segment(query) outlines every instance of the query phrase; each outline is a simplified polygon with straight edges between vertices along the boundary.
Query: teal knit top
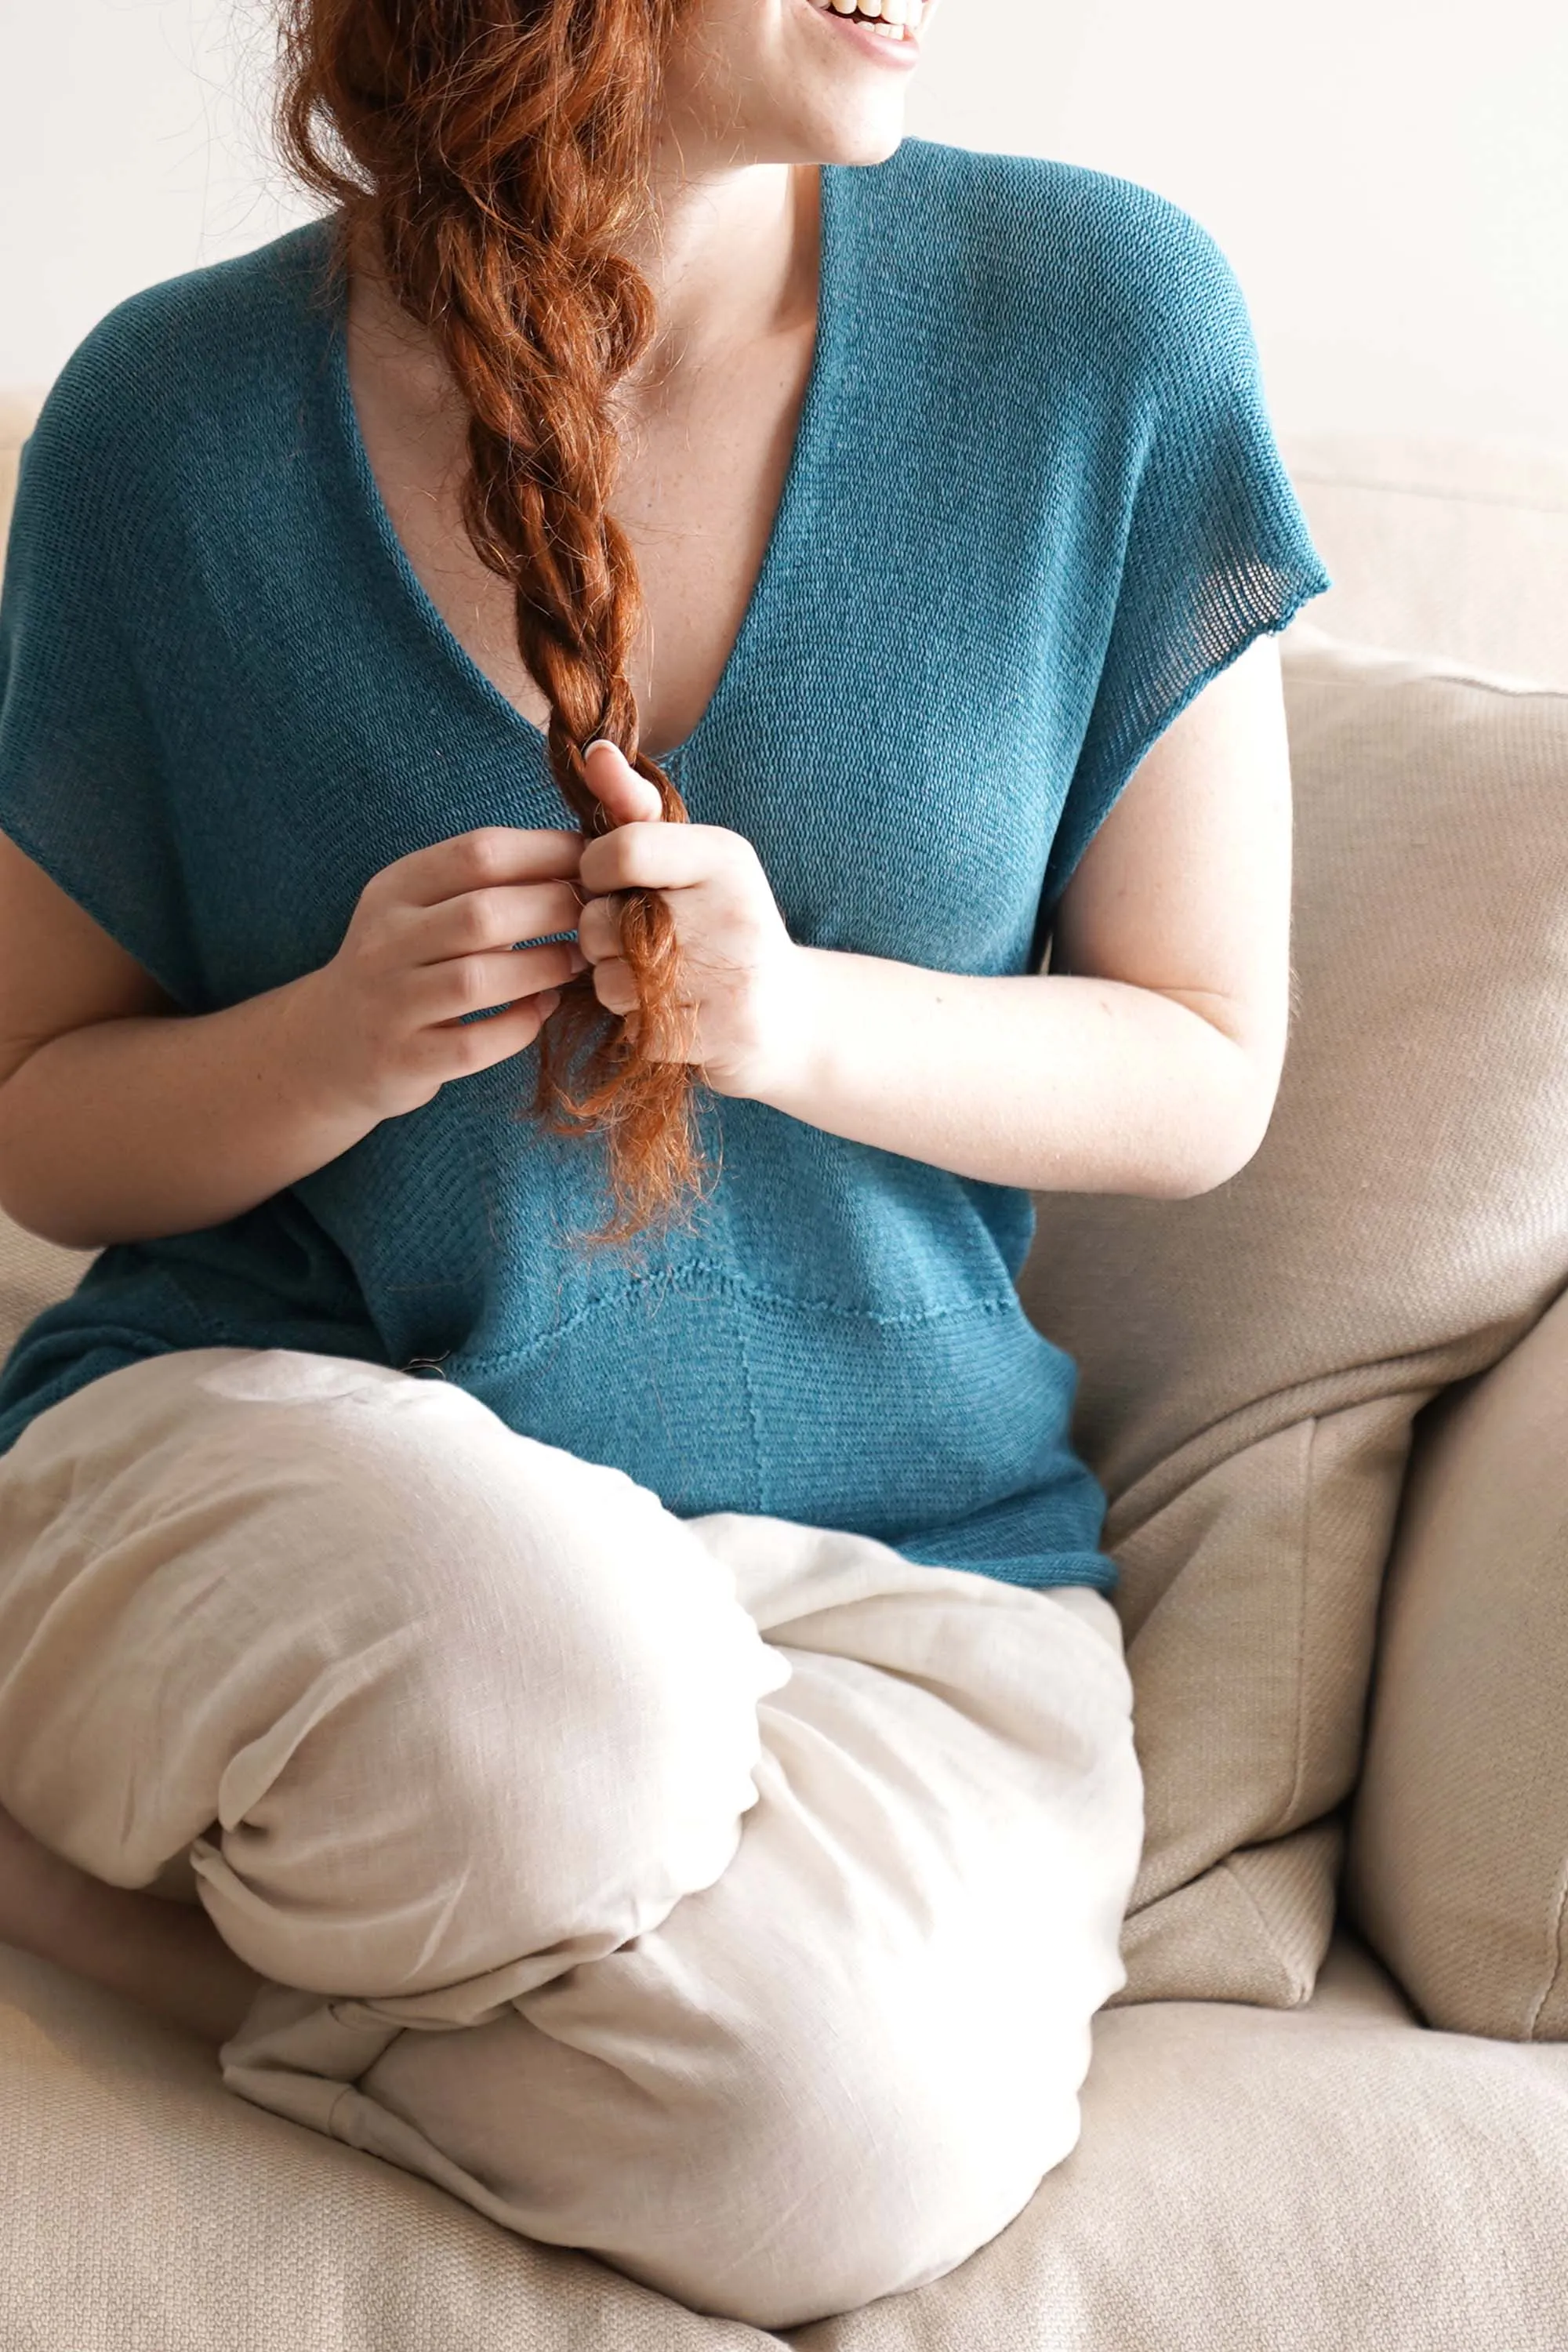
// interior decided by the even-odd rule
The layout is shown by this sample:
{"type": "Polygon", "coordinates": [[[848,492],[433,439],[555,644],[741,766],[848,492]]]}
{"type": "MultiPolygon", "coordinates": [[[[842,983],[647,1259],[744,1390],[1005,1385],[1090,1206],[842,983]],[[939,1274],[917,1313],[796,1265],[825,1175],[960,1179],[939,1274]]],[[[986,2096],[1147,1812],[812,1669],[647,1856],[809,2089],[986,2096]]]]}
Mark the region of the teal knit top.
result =
{"type": "MultiPolygon", "coordinates": [[[[792,458],[760,576],[712,701],[668,765],[693,818],[749,837],[797,941],[973,975],[1037,971],[1060,892],[1118,793],[1167,722],[1239,651],[1329,584],[1275,449],[1244,298],[1214,240],[1183,211],[1142,187],[1084,169],[909,139],[880,166],[825,168],[819,330],[792,458]]],[[[690,1220],[606,1257],[580,1246],[608,1213],[601,1144],[519,1118],[532,1091],[532,1048],[380,1125],[333,1161],[224,1225],[102,1250],[72,1294],[32,1320],[0,1372],[0,1453],[56,1400],[144,1357],[208,1345],[321,1350],[460,1383],[518,1432],[631,1474],[681,1517],[732,1509],[871,1534],[911,1558],[1029,1584],[1114,1584],[1102,1490],[1069,1443],[1077,1366],[1024,1316],[1015,1286],[1034,1228],[1031,1196],[840,1138],[753,1101],[700,1096],[702,1140],[719,1178],[690,1220]]],[[[370,877],[395,858],[478,825],[574,826],[533,729],[463,651],[417,581],[383,507],[355,422],[323,221],[121,302],[67,361],[25,449],[0,603],[0,826],[194,1015],[229,1006],[328,962],[370,877]]]]}

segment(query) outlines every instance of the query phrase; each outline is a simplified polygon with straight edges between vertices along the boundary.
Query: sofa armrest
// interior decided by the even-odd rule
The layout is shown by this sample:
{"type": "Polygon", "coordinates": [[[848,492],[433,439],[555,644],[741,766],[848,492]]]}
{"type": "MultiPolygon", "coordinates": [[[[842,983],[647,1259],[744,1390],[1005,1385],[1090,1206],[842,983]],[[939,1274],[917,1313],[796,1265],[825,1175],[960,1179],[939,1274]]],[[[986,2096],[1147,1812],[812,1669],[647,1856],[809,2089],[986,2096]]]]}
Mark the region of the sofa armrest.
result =
{"type": "Polygon", "coordinates": [[[1427,1406],[1417,1429],[1385,1586],[1363,1773],[1352,1808],[1344,1893],[1347,1912],[1433,2027],[1521,2041],[1568,2041],[1568,1291],[1494,1367],[1427,1406]]]}

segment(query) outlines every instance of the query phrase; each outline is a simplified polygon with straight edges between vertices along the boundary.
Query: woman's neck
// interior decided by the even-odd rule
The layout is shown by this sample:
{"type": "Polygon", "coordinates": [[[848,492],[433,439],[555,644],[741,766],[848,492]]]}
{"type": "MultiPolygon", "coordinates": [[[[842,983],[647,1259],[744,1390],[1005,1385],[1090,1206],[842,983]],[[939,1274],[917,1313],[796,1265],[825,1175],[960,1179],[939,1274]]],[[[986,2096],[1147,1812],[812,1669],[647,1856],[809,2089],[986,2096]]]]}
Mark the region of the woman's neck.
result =
{"type": "MultiPolygon", "coordinates": [[[[645,275],[654,295],[658,325],[648,351],[620,389],[631,412],[648,401],[665,404],[708,364],[752,343],[796,333],[810,341],[817,314],[820,252],[820,166],[768,163],[682,180],[657,194],[652,224],[644,236],[627,245],[627,256],[645,275]]],[[[416,327],[393,300],[371,241],[354,241],[353,312],[357,332],[374,336],[384,362],[395,357],[406,398],[431,412],[458,410],[447,365],[429,333],[416,327]]]]}
{"type": "Polygon", "coordinates": [[[718,171],[703,177],[656,177],[654,215],[647,233],[626,249],[652,289],[658,323],[654,342],[637,373],[637,383],[652,387],[746,342],[795,331],[815,320],[817,306],[820,246],[820,166],[814,164],[764,163],[718,171]]]}

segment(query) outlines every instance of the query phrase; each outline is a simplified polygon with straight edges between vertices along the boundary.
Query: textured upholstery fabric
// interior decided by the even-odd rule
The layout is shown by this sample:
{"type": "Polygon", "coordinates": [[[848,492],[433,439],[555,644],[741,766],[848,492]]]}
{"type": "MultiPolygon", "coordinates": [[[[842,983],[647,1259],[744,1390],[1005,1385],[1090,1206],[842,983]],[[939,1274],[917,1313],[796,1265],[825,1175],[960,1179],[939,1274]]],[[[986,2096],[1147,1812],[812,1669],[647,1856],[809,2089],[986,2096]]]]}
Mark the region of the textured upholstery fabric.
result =
{"type": "Polygon", "coordinates": [[[20,1329],[45,1306],[69,1291],[91,1260],[92,1252],[63,1249],[17,1226],[12,1220],[0,1213],[0,1348],[8,1349],[20,1329]]]}
{"type": "Polygon", "coordinates": [[[499,2231],[425,2182],[229,2097],[209,2053],[45,1964],[0,1954],[0,2341],[17,2352],[746,2352],[784,2341],[806,2352],[1563,2352],[1568,2255],[1561,2218],[1568,2170],[1568,2054],[1423,2032],[1375,1965],[1346,1943],[1330,1958],[1310,2005],[1289,2015],[1218,2003],[1161,2003],[1100,2013],[1079,2145],[1009,2230],[942,2282],[781,2337],[695,2315],[584,2256],[542,2249],[499,2231]]]}
{"type": "Polygon", "coordinates": [[[1296,785],[1295,1013],[1279,1098],[1261,1151],[1227,1186],[1189,1201],[1061,1194],[1040,1197],[1040,1227],[1022,1285],[1026,1305],[1082,1367],[1074,1440],[1106,1486],[1149,1801],[1148,1838],[1123,1943],[1131,1974],[1120,2000],[1218,1995],[1287,2004],[1308,1990],[1331,1926],[1339,1808],[1354,1784],[1378,1600],[1415,1413],[1441,1387],[1492,1364],[1534,1320],[1568,1275],[1568,693],[1512,688],[1318,640],[1289,649],[1287,688],[1296,785]]]}
{"type": "Polygon", "coordinates": [[[1568,2042],[1568,1293],[1494,1370],[1437,1400],[1421,1415],[1385,1595],[1366,1759],[1352,1817],[1346,1893],[1360,1925],[1432,2025],[1519,2040],[1568,2042]]]}
{"type": "Polygon", "coordinates": [[[1079,2147],[1010,2229],[946,2280],[796,2334],[795,2352],[1563,2352],[1568,2315],[1568,2050],[1532,2050],[1424,2031],[1409,2022],[1388,1980],[1347,1943],[1331,1955],[1310,2006],[1290,2014],[1213,2003],[1153,2003],[1101,2013],[1079,2147]]]}
{"type": "Polygon", "coordinates": [[[0,391],[0,538],[7,529],[18,469],[19,451],[43,398],[43,389],[16,387],[0,391]]]}

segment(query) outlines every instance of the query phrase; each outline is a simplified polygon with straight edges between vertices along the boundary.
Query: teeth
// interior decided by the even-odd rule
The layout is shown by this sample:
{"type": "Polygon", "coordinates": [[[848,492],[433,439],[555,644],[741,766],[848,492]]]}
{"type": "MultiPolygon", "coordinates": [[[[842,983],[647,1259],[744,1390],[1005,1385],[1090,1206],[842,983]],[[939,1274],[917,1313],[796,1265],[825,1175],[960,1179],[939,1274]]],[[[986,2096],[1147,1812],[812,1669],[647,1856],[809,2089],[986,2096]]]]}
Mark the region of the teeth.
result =
{"type": "Polygon", "coordinates": [[[812,5],[824,13],[837,13],[844,16],[858,16],[874,24],[888,37],[901,40],[907,31],[911,35],[919,30],[927,0],[812,0],[812,5]]]}

